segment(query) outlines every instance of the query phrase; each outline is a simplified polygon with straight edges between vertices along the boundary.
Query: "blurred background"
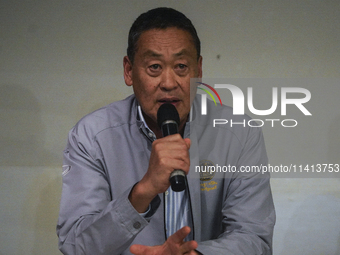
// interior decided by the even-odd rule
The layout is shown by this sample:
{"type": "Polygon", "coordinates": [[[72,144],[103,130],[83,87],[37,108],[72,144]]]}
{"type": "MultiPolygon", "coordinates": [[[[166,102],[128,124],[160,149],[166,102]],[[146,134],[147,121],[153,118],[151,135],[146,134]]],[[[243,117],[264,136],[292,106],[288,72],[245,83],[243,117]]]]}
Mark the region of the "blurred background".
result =
{"type": "MultiPolygon", "coordinates": [[[[136,16],[150,9],[161,6],[173,7],[187,15],[196,27],[202,43],[203,67],[204,77],[221,78],[269,78],[273,80],[280,78],[308,79],[314,81],[301,86],[311,91],[312,99],[306,107],[313,115],[307,120],[301,117],[302,125],[295,129],[272,129],[265,127],[264,132],[269,158],[273,165],[283,163],[339,163],[340,141],[339,129],[340,121],[340,73],[340,2],[335,0],[275,1],[268,0],[182,1],[108,1],[103,0],[45,1],[0,0],[0,248],[0,254],[59,254],[55,232],[61,191],[62,153],[69,129],[84,115],[113,101],[122,99],[132,93],[132,89],[126,86],[123,79],[122,60],[126,52],[128,31],[136,16]]],[[[274,235],[274,254],[280,255],[305,254],[340,254],[340,172],[336,178],[272,178],[271,182],[277,213],[277,222],[274,235]]],[[[260,86],[254,90],[259,101],[267,101],[267,110],[270,106],[271,90],[260,86]]]]}

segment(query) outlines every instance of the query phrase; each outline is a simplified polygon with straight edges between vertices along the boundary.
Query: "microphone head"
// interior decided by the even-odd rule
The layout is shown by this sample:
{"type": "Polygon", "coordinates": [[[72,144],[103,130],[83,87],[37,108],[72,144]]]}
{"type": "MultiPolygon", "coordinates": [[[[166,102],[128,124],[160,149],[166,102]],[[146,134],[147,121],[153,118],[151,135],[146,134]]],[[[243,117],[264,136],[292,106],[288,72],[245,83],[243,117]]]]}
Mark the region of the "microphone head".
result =
{"type": "Polygon", "coordinates": [[[164,121],[171,120],[175,121],[179,127],[180,120],[178,112],[175,106],[170,103],[165,103],[160,106],[157,113],[157,122],[159,127],[161,128],[164,121]]]}

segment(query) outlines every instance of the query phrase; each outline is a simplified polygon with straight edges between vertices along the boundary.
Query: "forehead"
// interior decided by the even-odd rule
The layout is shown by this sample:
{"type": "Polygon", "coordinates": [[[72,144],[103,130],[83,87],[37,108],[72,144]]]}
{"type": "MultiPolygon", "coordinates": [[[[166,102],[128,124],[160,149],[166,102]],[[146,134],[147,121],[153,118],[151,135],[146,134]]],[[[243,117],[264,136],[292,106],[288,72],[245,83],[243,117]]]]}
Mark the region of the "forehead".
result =
{"type": "Polygon", "coordinates": [[[184,30],[176,28],[168,28],[166,29],[154,29],[148,30],[142,33],[139,38],[137,42],[137,48],[136,55],[140,55],[144,56],[150,53],[156,56],[158,51],[161,55],[165,52],[171,52],[178,55],[179,53],[183,55],[183,54],[196,55],[197,54],[194,42],[190,33],[184,30]]]}

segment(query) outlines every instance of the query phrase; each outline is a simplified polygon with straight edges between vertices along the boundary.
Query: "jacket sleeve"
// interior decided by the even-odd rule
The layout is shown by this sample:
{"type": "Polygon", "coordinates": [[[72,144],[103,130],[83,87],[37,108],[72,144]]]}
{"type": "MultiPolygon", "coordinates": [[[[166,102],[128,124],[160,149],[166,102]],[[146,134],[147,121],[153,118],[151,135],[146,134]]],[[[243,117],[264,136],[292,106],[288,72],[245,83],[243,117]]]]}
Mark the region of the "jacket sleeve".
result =
{"type": "MultiPolygon", "coordinates": [[[[132,186],[128,188],[119,195],[117,199],[112,200],[109,183],[101,161],[96,158],[96,147],[92,138],[90,138],[82,133],[81,138],[75,130],[71,130],[69,134],[68,144],[64,152],[63,181],[62,194],[60,206],[60,211],[57,228],[57,232],[59,239],[59,248],[63,254],[120,254],[127,249],[136,236],[148,223],[147,218],[140,215],[133,207],[128,199],[128,196],[132,186]]],[[[151,202],[151,209],[147,216],[152,216],[153,212],[157,209],[160,203],[160,199],[158,196],[151,202]]]]}
{"type": "Polygon", "coordinates": [[[272,242],[273,230],[275,222],[275,211],[271,191],[269,173],[247,172],[243,172],[248,166],[248,172],[253,166],[253,169],[260,169],[268,163],[262,132],[258,129],[252,129],[249,133],[247,138],[243,146],[238,160],[237,167],[238,172],[231,177],[224,180],[225,184],[222,202],[222,232],[217,239],[200,242],[197,250],[205,255],[212,254],[258,255],[259,254],[268,255],[272,254],[272,242]]]}

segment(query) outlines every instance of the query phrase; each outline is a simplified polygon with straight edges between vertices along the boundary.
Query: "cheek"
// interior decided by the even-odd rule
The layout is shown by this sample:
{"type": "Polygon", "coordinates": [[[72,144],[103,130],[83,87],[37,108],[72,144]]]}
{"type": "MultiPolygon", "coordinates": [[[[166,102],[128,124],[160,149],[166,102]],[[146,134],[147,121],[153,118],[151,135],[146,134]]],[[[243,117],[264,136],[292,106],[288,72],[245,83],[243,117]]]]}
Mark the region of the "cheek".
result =
{"type": "Polygon", "coordinates": [[[144,83],[139,80],[135,80],[133,84],[133,89],[135,94],[137,95],[141,95],[146,96],[148,93],[148,89],[144,83]]]}
{"type": "Polygon", "coordinates": [[[154,95],[153,91],[150,87],[148,88],[143,87],[136,93],[140,93],[139,94],[142,100],[146,103],[150,103],[154,101],[153,99],[153,95],[154,95]]]}
{"type": "Polygon", "coordinates": [[[180,112],[179,112],[181,119],[184,118],[186,119],[190,111],[190,101],[188,100],[187,99],[180,109],[180,112]]]}
{"type": "Polygon", "coordinates": [[[154,108],[155,102],[155,96],[152,89],[153,88],[141,86],[134,86],[134,93],[138,101],[141,105],[144,110],[149,112],[150,111],[154,108]]]}

